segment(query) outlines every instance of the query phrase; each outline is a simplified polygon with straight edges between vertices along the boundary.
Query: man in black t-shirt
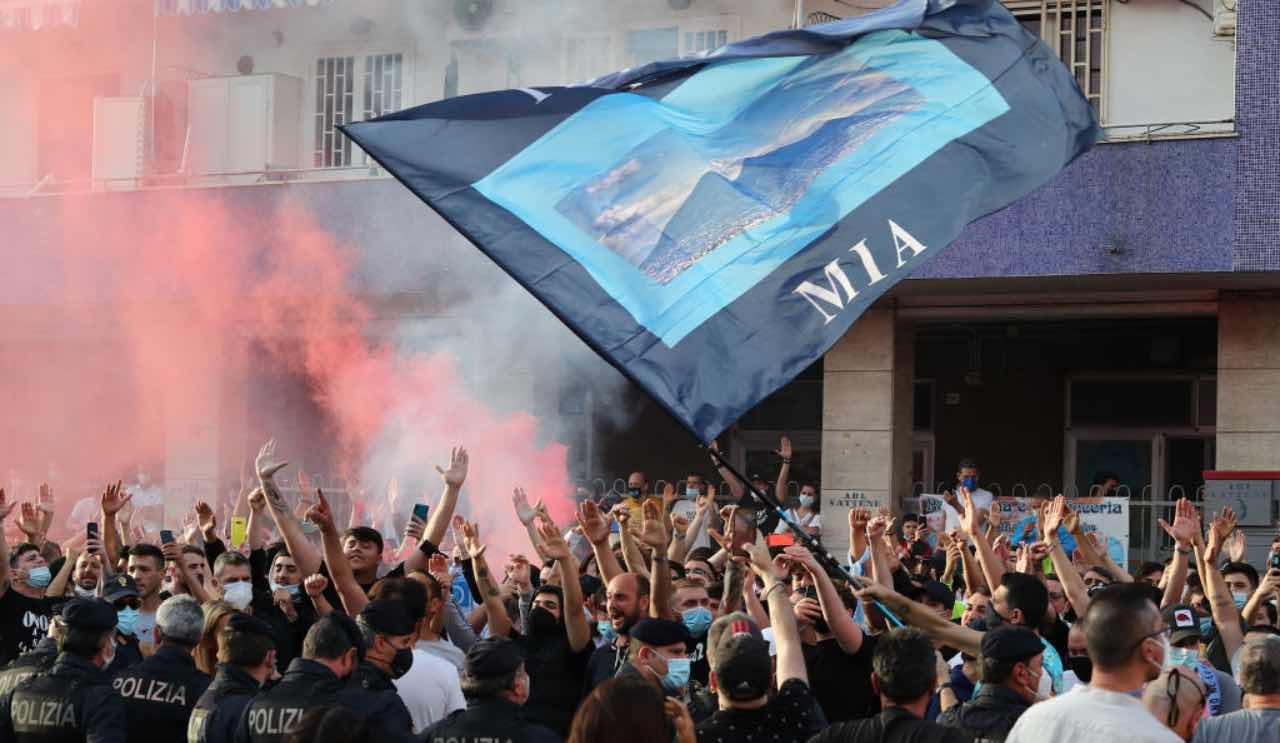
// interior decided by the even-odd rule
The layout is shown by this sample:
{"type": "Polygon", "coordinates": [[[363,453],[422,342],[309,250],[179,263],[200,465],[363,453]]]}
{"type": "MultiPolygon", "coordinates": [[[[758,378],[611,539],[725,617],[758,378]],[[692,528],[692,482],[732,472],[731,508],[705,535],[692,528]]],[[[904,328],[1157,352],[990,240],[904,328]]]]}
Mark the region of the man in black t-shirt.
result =
{"type": "Polygon", "coordinates": [[[811,743],[966,743],[964,736],[957,730],[943,727],[922,718],[939,682],[946,682],[946,675],[939,675],[938,667],[940,659],[929,637],[916,628],[898,628],[880,637],[873,658],[873,671],[871,682],[879,695],[883,710],[877,717],[841,723],[831,727],[811,739],[811,743]]]}
{"type": "Polygon", "coordinates": [[[4,522],[17,504],[6,500],[4,491],[0,488],[0,665],[6,664],[22,654],[33,650],[48,631],[50,619],[53,613],[52,602],[43,595],[51,580],[49,565],[35,544],[20,543],[11,555],[4,534],[4,522]]]}

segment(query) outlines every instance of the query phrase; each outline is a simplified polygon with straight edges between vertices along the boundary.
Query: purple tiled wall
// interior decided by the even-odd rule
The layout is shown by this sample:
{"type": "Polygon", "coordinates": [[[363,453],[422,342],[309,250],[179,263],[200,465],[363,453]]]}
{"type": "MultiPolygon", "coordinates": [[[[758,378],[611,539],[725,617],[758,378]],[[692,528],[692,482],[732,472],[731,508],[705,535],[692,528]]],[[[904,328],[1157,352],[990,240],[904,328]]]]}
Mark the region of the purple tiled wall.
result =
{"type": "Polygon", "coordinates": [[[1240,137],[1237,149],[1235,172],[1235,184],[1233,269],[1240,271],[1280,271],[1280,3],[1275,0],[1239,0],[1237,6],[1236,119],[1240,137]]]}

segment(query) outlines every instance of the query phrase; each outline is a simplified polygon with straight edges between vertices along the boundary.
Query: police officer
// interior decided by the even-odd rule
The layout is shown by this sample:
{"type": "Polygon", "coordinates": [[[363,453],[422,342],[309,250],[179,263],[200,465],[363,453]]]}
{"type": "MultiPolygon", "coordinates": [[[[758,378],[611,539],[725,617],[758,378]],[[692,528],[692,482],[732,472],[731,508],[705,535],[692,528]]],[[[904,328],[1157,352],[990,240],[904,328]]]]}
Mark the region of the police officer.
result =
{"type": "Polygon", "coordinates": [[[181,741],[185,736],[189,717],[198,700],[213,680],[195,667],[192,652],[201,639],[203,628],[203,613],[199,602],[192,596],[184,594],[171,597],[162,603],[156,613],[157,650],[153,655],[114,678],[113,686],[125,702],[130,740],[146,740],[181,741]]]}
{"type": "Polygon", "coordinates": [[[356,620],[365,648],[365,658],[355,669],[340,700],[342,704],[364,715],[374,727],[393,739],[413,734],[412,719],[392,680],[406,674],[413,662],[412,650],[416,642],[417,627],[403,601],[390,599],[380,599],[369,602],[361,611],[356,620]]]}
{"type": "MultiPolygon", "coordinates": [[[[116,651],[113,661],[105,670],[108,675],[113,677],[125,670],[142,662],[143,658],[139,640],[135,632],[140,610],[141,602],[135,581],[129,575],[121,573],[113,576],[104,585],[103,598],[114,607],[117,613],[117,621],[115,637],[116,651]]],[[[150,643],[154,642],[153,637],[145,637],[146,642],[150,643]]]]}
{"type": "Polygon", "coordinates": [[[1034,632],[1023,627],[1003,625],[983,633],[979,658],[982,686],[970,701],[947,709],[937,719],[938,724],[959,729],[967,740],[1004,741],[1017,720],[1037,699],[1039,680],[1046,671],[1043,667],[1044,646],[1034,632]]]}
{"type": "Polygon", "coordinates": [[[345,681],[360,662],[364,652],[358,628],[353,620],[337,612],[331,612],[313,625],[304,638],[302,656],[291,663],[279,683],[253,700],[236,726],[236,743],[283,743],[288,735],[297,729],[307,710],[333,705],[345,688],[345,681]]]}
{"type": "Polygon", "coordinates": [[[61,615],[55,615],[51,620],[48,635],[40,641],[33,650],[20,656],[0,670],[0,696],[14,689],[28,678],[51,669],[58,654],[57,641],[63,632],[61,615]]]}
{"type": "Polygon", "coordinates": [[[508,639],[491,637],[476,642],[467,652],[461,682],[468,708],[456,712],[427,730],[421,739],[427,743],[476,743],[487,740],[513,740],[525,743],[558,743],[561,739],[554,731],[540,724],[524,720],[521,708],[529,698],[530,682],[525,667],[525,652],[518,644],[508,639]]]}
{"type": "Polygon", "coordinates": [[[248,615],[234,614],[229,619],[219,638],[217,673],[212,683],[197,702],[187,728],[187,743],[233,743],[236,728],[246,707],[275,669],[277,656],[271,625],[248,615]]]}
{"type": "Polygon", "coordinates": [[[19,687],[0,698],[0,740],[22,743],[77,743],[88,740],[98,743],[124,743],[126,739],[126,723],[124,703],[111,688],[109,679],[102,669],[111,662],[114,652],[113,635],[116,623],[116,611],[103,600],[75,598],[67,602],[62,611],[66,634],[58,641],[59,655],[50,672],[35,676],[19,687]]]}

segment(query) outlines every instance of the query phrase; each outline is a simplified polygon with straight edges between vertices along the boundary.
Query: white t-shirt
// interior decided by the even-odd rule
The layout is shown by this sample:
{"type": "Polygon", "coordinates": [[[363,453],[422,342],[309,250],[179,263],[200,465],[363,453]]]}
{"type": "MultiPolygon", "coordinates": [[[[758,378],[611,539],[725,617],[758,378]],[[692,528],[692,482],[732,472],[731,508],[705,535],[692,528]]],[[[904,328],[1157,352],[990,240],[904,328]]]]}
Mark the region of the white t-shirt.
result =
{"type": "MultiPolygon", "coordinates": [[[[976,508],[983,510],[990,511],[994,496],[990,491],[980,488],[971,492],[970,494],[976,508]]],[[[961,497],[957,493],[957,498],[961,497]]]]}
{"type": "Polygon", "coordinates": [[[447,661],[418,648],[413,648],[413,664],[405,675],[392,681],[411,716],[415,735],[443,719],[455,710],[464,709],[466,704],[461,688],[457,669],[447,661]]]}
{"type": "MultiPolygon", "coordinates": [[[[811,513],[806,516],[802,516],[797,509],[786,509],[785,513],[788,518],[804,528],[820,528],[820,514],[815,512],[811,513]]],[[[790,531],[788,526],[783,522],[779,520],[774,533],[782,533],[790,531]]]]}
{"type": "MultiPolygon", "coordinates": [[[[697,507],[694,501],[683,498],[674,503],[671,510],[673,514],[684,516],[692,524],[696,514],[697,507]]],[[[710,538],[707,532],[708,521],[704,521],[702,527],[694,537],[689,546],[690,550],[710,546],[710,538]]]]}
{"type": "Polygon", "coordinates": [[[1125,694],[1093,688],[1086,685],[1077,685],[1070,691],[1061,696],[1035,704],[1022,714],[1006,739],[1006,743],[1073,743],[1077,741],[1122,741],[1126,743],[1181,743],[1181,738],[1163,725],[1146,710],[1140,699],[1125,694]]]}

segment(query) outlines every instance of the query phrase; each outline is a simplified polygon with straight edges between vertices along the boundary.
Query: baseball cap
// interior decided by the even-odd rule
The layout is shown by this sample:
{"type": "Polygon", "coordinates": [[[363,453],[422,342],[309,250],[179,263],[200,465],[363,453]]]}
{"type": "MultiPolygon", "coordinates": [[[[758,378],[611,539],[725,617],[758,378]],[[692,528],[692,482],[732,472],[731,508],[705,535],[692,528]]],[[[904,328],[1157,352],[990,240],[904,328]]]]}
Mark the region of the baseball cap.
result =
{"type": "Polygon", "coordinates": [[[472,678],[485,678],[500,677],[517,669],[525,661],[525,652],[519,644],[509,639],[500,637],[488,637],[475,642],[468,650],[465,657],[465,673],[472,678]]]}
{"type": "Polygon", "coordinates": [[[132,577],[125,574],[117,574],[110,579],[105,585],[103,598],[108,602],[113,603],[123,598],[140,596],[135,582],[132,577]]]}
{"type": "Polygon", "coordinates": [[[734,701],[747,701],[757,699],[768,693],[772,672],[768,643],[754,623],[743,614],[731,614],[715,621],[708,633],[708,642],[710,649],[711,670],[715,673],[718,687],[734,701]]]}
{"type": "Polygon", "coordinates": [[[1170,642],[1176,645],[1192,637],[1199,639],[1200,635],[1197,616],[1191,606],[1187,604],[1176,604],[1166,607],[1162,612],[1162,617],[1166,625],[1171,631],[1170,642]]]}
{"type": "Polygon", "coordinates": [[[1025,661],[1044,652],[1044,647],[1037,635],[1027,628],[1010,625],[1002,625],[984,633],[981,642],[980,652],[982,656],[1001,661],[1025,661]]]}

